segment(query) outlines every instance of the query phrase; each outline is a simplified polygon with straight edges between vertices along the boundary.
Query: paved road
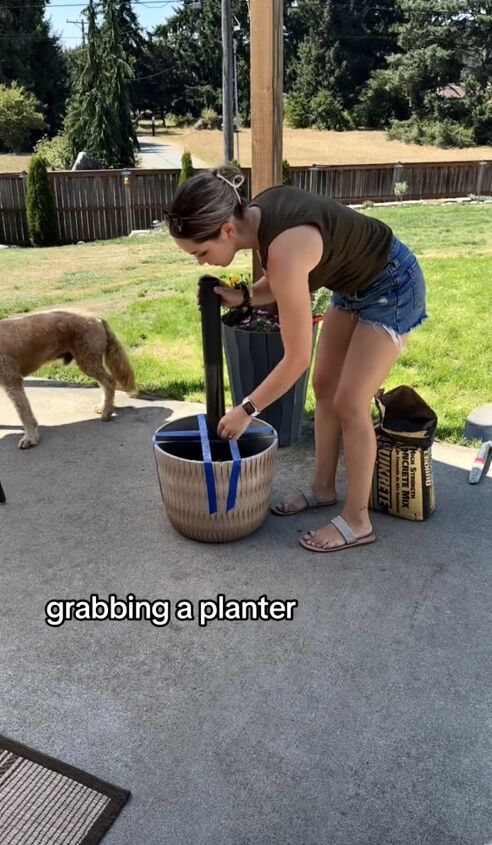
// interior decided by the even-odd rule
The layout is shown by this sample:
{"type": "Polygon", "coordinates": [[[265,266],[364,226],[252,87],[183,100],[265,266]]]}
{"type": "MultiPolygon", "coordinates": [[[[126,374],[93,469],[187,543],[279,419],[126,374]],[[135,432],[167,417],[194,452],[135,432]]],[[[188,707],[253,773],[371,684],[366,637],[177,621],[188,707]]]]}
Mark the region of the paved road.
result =
{"type": "MultiPolygon", "coordinates": [[[[138,136],[140,147],[139,155],[141,159],[141,167],[145,169],[180,169],[183,150],[172,145],[157,140],[156,137],[148,136],[138,136]]],[[[193,165],[197,168],[208,168],[210,165],[193,155],[193,165]]]]}

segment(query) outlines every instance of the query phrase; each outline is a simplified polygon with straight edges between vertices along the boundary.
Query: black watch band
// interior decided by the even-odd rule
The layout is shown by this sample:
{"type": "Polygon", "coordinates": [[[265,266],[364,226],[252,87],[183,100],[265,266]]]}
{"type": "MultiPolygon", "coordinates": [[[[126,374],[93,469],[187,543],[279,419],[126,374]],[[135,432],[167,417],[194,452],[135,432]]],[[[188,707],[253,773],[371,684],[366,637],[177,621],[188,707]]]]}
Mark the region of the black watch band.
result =
{"type": "Polygon", "coordinates": [[[251,306],[251,294],[249,286],[244,282],[239,282],[239,286],[243,294],[243,301],[241,307],[245,307],[250,308],[251,306]]]}

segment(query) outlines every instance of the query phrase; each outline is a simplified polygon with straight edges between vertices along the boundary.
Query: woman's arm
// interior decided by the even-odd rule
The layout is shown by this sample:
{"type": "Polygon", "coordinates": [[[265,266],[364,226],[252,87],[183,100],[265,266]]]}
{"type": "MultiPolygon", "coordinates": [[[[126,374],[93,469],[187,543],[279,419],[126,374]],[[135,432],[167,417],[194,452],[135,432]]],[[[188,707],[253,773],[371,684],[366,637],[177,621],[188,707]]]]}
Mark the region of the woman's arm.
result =
{"type": "Polygon", "coordinates": [[[312,321],[311,300],[308,277],[311,270],[317,266],[323,254],[323,242],[318,230],[310,226],[301,226],[283,233],[272,242],[269,250],[267,283],[278,306],[281,334],[284,347],[284,357],[269,375],[250,395],[252,402],[261,410],[271,404],[287,392],[310,365],[312,352],[312,321]]]}
{"type": "Polygon", "coordinates": [[[263,305],[271,304],[275,301],[275,297],[271,289],[268,276],[264,274],[257,282],[253,284],[251,293],[252,295],[252,299],[251,303],[253,307],[257,308],[263,305]]]}

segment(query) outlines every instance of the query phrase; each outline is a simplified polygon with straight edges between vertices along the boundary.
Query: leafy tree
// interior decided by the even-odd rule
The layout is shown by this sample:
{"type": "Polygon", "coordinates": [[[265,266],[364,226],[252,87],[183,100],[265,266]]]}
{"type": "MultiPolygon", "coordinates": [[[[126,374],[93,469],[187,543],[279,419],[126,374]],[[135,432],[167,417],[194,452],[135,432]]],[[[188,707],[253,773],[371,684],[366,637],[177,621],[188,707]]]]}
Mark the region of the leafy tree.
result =
{"type": "Polygon", "coordinates": [[[56,209],[48,174],[46,161],[41,154],[35,154],[32,159],[29,168],[27,179],[26,213],[31,240],[34,246],[43,247],[55,245],[58,240],[56,209]]]}
{"type": "Polygon", "coordinates": [[[0,144],[5,148],[17,153],[27,144],[32,132],[43,130],[45,126],[40,104],[34,95],[23,87],[14,82],[11,86],[0,85],[0,144]]]}
{"type": "Polygon", "coordinates": [[[49,24],[44,17],[48,0],[32,0],[28,4],[17,0],[10,0],[0,6],[0,83],[8,84],[14,81],[33,93],[41,103],[49,133],[54,134],[61,126],[68,92],[66,67],[63,52],[57,37],[51,33],[49,24]]]}
{"type": "MultiPolygon", "coordinates": [[[[179,115],[191,113],[196,117],[208,106],[221,114],[222,108],[222,55],[220,34],[221,30],[221,5],[215,0],[203,0],[199,10],[189,0],[184,0],[183,5],[151,34],[143,62],[139,63],[136,74],[142,103],[152,102],[151,108],[159,108],[161,114],[169,112],[179,115]]],[[[241,29],[235,33],[237,44],[238,95],[242,121],[249,120],[249,25],[247,4],[242,0],[232,0],[233,21],[239,23],[241,29]]]]}
{"type": "Polygon", "coordinates": [[[399,51],[388,56],[386,67],[373,75],[361,99],[360,107],[367,125],[385,125],[393,118],[403,122],[393,125],[392,132],[412,140],[423,139],[441,145],[453,144],[462,145],[479,136],[483,139],[489,137],[489,123],[487,113],[487,84],[492,68],[492,0],[440,0],[438,5],[428,0],[398,0],[403,17],[396,27],[399,51]],[[441,90],[451,83],[464,84],[466,95],[462,100],[443,97],[441,90]]]}

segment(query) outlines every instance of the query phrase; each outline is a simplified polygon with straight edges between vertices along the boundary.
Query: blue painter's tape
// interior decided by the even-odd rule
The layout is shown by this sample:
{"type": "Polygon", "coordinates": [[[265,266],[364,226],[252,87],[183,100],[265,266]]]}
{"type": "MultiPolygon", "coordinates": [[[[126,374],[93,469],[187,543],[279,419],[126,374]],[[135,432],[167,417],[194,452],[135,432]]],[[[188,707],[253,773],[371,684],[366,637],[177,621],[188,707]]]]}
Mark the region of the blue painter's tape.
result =
{"type": "Polygon", "coordinates": [[[238,483],[241,471],[241,458],[237,441],[233,439],[229,441],[231,454],[233,461],[233,465],[231,469],[227,502],[227,513],[234,508],[236,503],[237,491],[238,483]]]}
{"type": "Polygon", "coordinates": [[[199,414],[197,416],[199,427],[203,459],[209,506],[209,514],[217,513],[217,499],[214,474],[210,447],[207,424],[205,415],[199,414]]]}

